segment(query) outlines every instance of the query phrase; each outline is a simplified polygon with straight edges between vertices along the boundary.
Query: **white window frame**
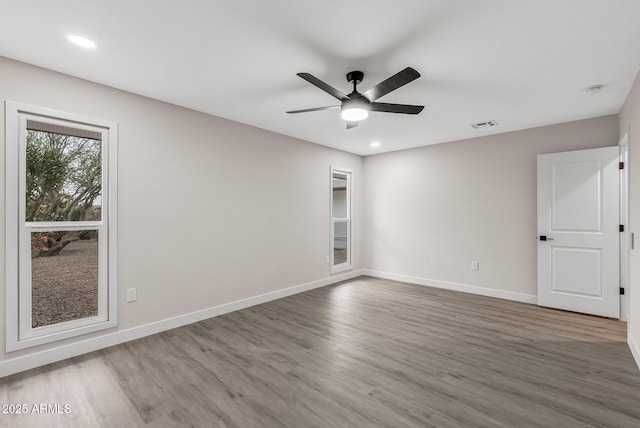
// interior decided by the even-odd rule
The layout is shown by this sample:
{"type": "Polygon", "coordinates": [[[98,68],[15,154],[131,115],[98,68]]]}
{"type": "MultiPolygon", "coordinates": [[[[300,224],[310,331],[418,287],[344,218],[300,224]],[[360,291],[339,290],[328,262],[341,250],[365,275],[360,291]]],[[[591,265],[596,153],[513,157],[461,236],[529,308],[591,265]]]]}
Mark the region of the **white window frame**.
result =
{"type": "Polygon", "coordinates": [[[5,101],[6,127],[5,136],[6,156],[5,160],[6,186],[5,201],[6,261],[6,350],[10,352],[69,338],[117,326],[117,124],[113,122],[11,101],[5,101]],[[25,215],[26,197],[25,184],[26,152],[25,154],[27,120],[97,132],[102,135],[102,219],[97,221],[51,222],[26,222],[25,215]],[[41,231],[80,230],[98,230],[99,275],[98,280],[98,315],[34,328],[31,322],[31,233],[41,231]]]}
{"type": "Polygon", "coordinates": [[[353,214],[352,210],[353,204],[353,171],[345,168],[331,166],[330,171],[330,216],[331,220],[330,231],[330,259],[331,273],[337,273],[347,271],[353,269],[352,256],[352,222],[353,214]],[[347,186],[346,184],[347,202],[346,217],[342,218],[337,218],[333,216],[334,209],[333,204],[333,179],[334,173],[343,174],[347,175],[347,186]],[[347,228],[347,240],[346,244],[347,258],[345,262],[335,265],[335,253],[334,249],[335,227],[335,223],[345,223],[347,228]]]}

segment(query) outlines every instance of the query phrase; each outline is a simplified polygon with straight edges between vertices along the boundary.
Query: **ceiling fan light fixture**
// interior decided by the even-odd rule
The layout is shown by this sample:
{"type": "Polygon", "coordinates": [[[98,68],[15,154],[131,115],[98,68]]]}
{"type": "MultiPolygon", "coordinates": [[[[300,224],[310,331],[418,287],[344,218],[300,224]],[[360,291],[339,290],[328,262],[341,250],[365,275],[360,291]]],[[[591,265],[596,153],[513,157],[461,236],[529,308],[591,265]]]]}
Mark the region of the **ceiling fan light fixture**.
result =
{"type": "Polygon", "coordinates": [[[361,100],[357,99],[350,99],[344,101],[341,108],[341,116],[344,120],[348,121],[353,122],[361,121],[367,118],[369,113],[369,105],[365,102],[361,100]]]}
{"type": "Polygon", "coordinates": [[[368,117],[368,110],[361,108],[349,108],[341,110],[341,116],[344,120],[352,122],[357,121],[362,121],[368,117]]]}

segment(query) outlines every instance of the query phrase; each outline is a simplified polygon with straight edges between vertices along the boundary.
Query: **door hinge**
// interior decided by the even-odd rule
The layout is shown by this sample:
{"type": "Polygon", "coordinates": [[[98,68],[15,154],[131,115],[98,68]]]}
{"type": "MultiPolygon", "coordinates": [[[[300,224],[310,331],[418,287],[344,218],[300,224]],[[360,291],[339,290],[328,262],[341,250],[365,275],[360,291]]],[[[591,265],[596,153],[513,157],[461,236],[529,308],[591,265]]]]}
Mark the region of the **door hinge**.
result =
{"type": "Polygon", "coordinates": [[[619,232],[624,232],[624,225],[619,225],[619,232]]]}
{"type": "Polygon", "coordinates": [[[620,295],[624,295],[625,293],[625,289],[622,287],[620,287],[619,290],[620,295]]]}
{"type": "Polygon", "coordinates": [[[619,162],[619,168],[620,170],[624,169],[624,162],[619,162]]]}

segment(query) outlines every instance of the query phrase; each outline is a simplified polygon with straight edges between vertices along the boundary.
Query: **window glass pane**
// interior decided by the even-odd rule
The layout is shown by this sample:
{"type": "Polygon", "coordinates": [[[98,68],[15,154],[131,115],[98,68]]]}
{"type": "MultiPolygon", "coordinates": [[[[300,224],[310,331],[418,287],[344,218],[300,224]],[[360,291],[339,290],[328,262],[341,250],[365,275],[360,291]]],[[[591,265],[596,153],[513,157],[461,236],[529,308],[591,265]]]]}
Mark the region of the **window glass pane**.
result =
{"type": "MultiPolygon", "coordinates": [[[[38,130],[39,126],[31,126],[26,132],[26,203],[25,220],[29,222],[50,221],[94,221],[101,220],[102,190],[102,144],[98,133],[76,132],[61,133],[38,130]]],[[[73,131],[73,129],[60,127],[60,131],[73,131]]],[[[38,124],[36,121],[29,124],[38,124]]]]}
{"type": "Polygon", "coordinates": [[[347,190],[348,180],[347,174],[343,174],[334,172],[332,178],[332,210],[333,210],[332,214],[333,218],[348,218],[347,190]]]}
{"type": "Polygon", "coordinates": [[[341,264],[347,262],[347,239],[348,223],[343,221],[333,221],[334,233],[334,240],[333,244],[334,258],[334,265],[341,264]]]}
{"type": "Polygon", "coordinates": [[[98,315],[98,233],[95,229],[59,232],[31,232],[32,316],[32,328],[39,327],[98,315]]]}

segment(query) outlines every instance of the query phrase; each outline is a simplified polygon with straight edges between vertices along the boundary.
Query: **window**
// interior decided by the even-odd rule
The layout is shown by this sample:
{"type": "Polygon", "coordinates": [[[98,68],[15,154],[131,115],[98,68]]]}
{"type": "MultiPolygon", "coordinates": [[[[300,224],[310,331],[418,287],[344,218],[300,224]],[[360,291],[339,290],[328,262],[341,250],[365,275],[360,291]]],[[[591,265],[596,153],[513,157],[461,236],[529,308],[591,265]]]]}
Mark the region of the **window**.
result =
{"type": "Polygon", "coordinates": [[[331,243],[332,247],[331,256],[331,272],[334,273],[352,269],[351,244],[351,190],[352,172],[348,170],[339,168],[331,168],[331,243]]]}
{"type": "Polygon", "coordinates": [[[115,123],[42,108],[6,102],[6,181],[7,311],[7,350],[12,351],[116,326],[116,186],[117,132],[115,123]]]}

